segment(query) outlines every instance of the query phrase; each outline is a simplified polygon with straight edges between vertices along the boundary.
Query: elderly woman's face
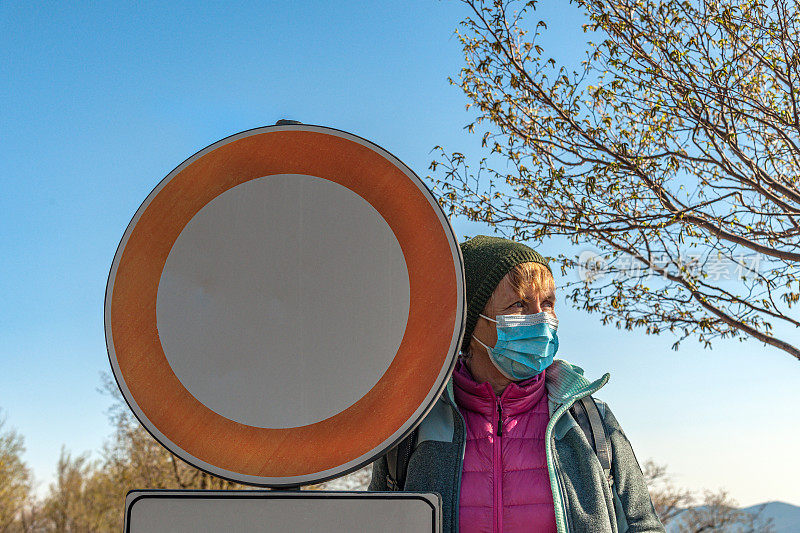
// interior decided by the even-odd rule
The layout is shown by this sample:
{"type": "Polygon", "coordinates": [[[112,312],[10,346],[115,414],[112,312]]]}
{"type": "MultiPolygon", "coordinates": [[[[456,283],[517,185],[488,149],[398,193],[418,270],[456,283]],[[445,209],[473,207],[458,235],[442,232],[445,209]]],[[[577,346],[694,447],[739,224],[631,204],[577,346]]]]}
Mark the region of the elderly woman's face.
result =
{"type": "MultiPolygon", "coordinates": [[[[524,287],[524,293],[522,297],[515,291],[507,274],[499,283],[483,310],[484,315],[494,319],[498,315],[523,315],[544,312],[552,313],[555,317],[555,295],[553,291],[542,292],[531,282],[528,287],[524,287]]],[[[483,318],[479,317],[473,332],[473,337],[470,343],[470,352],[472,356],[469,361],[469,367],[475,378],[480,381],[489,381],[497,391],[512,381],[501,374],[490,360],[487,350],[476,341],[475,336],[488,346],[495,346],[497,339],[497,332],[495,324],[483,318]]]]}

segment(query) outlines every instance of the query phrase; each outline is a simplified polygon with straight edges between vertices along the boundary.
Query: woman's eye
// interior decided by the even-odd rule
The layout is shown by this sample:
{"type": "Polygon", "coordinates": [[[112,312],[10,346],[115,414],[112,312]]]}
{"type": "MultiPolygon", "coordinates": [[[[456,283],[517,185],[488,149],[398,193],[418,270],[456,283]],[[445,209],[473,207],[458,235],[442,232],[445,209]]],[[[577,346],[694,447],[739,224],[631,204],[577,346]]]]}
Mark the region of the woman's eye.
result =
{"type": "Polygon", "coordinates": [[[512,306],[524,307],[524,303],[521,301],[517,301],[519,302],[515,302],[512,306]]]}

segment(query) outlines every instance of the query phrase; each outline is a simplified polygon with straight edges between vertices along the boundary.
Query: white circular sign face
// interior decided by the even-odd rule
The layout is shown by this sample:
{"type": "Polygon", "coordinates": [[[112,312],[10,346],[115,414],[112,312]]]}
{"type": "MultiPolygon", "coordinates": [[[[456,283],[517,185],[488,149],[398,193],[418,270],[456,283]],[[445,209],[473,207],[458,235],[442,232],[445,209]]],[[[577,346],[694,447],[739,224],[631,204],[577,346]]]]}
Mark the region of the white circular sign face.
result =
{"type": "Polygon", "coordinates": [[[221,477],[253,485],[283,487],[315,483],[351,472],[380,456],[410,432],[433,405],[446,386],[462,340],[466,310],[461,252],[448,220],[430,191],[408,167],[374,143],[338,130],[311,125],[282,125],[241,132],[203,149],[173,170],[147,197],[125,231],[111,267],[105,302],[106,341],[112,370],[127,404],[146,429],[168,450],[194,466],[221,477]]]}
{"type": "Polygon", "coordinates": [[[409,280],[402,250],[389,225],[372,205],[348,188],[322,178],[299,175],[271,175],[239,184],[213,199],[190,220],[173,245],[160,278],[156,304],[158,332],[168,363],[184,387],[200,402],[223,417],[248,425],[265,428],[289,428],[314,424],[346,410],[373,388],[389,367],[401,343],[409,312],[409,280]]]}

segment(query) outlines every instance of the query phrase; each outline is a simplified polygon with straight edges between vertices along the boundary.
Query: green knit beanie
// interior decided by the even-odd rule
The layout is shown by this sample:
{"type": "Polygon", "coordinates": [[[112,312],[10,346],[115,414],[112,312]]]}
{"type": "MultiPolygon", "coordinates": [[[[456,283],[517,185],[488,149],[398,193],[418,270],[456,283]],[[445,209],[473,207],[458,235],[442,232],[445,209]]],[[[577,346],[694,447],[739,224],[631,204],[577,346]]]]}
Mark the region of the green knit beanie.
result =
{"type": "Polygon", "coordinates": [[[547,259],[526,245],[503,238],[483,235],[479,235],[460,244],[463,257],[466,286],[467,314],[466,326],[462,344],[462,352],[468,348],[477,319],[497,286],[506,274],[519,264],[527,262],[535,262],[544,265],[552,273],[547,259]]]}

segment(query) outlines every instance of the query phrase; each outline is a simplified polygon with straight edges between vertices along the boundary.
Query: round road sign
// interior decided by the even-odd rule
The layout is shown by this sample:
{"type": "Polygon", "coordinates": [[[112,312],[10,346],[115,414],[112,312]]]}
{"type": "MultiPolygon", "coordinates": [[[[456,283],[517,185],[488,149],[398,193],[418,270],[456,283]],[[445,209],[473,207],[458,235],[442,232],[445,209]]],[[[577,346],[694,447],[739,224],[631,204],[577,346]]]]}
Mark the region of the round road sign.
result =
{"type": "Polygon", "coordinates": [[[106,338],[111,367],[126,401],[146,429],[166,448],[192,465],[222,477],[254,485],[281,487],[314,483],[353,471],[384,453],[420,421],[441,393],[452,370],[463,333],[465,313],[462,258],[452,227],[430,191],[408,167],[374,143],[335,129],[299,124],[258,128],[223,139],[193,155],[162,180],[140,206],[124,234],[111,267],[105,301],[106,338]]]}

